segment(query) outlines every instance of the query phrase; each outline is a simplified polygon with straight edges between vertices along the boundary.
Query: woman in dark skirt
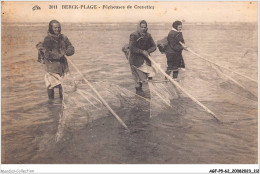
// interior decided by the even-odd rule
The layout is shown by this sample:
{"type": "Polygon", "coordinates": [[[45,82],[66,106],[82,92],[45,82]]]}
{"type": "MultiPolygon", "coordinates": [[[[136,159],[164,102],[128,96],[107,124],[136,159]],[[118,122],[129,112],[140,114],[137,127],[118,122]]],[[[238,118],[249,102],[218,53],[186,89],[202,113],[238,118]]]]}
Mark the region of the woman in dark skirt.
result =
{"type": "Polygon", "coordinates": [[[182,50],[187,48],[185,47],[184,47],[178,42],[182,42],[184,45],[184,41],[183,36],[181,31],[182,27],[182,22],[180,21],[175,21],[172,25],[172,29],[169,33],[167,38],[168,42],[168,47],[167,45],[166,52],[167,64],[168,66],[166,72],[169,76],[173,71],[173,77],[175,80],[178,76],[178,72],[180,68],[183,68],[184,70],[185,66],[184,61],[182,55],[182,50]]]}

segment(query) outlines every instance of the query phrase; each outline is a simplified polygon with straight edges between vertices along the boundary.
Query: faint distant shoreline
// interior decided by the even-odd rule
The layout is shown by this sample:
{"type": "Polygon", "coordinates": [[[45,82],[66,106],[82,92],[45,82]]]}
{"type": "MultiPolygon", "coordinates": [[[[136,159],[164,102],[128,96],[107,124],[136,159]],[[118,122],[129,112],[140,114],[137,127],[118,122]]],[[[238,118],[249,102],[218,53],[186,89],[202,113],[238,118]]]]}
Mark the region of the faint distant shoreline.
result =
{"type": "MultiPolygon", "coordinates": [[[[183,22],[183,25],[238,25],[247,24],[256,25],[259,23],[257,22],[183,22]]],[[[63,25],[70,24],[90,25],[100,25],[98,24],[107,25],[121,25],[119,24],[127,25],[131,24],[136,25],[136,22],[109,22],[111,23],[103,22],[62,22],[63,25]]],[[[25,26],[33,25],[31,26],[38,25],[48,25],[48,22],[22,22],[24,23],[18,22],[2,22],[2,25],[27,25],[25,26]]],[[[169,22],[151,22],[148,24],[153,25],[170,25],[173,23],[169,22]]]]}

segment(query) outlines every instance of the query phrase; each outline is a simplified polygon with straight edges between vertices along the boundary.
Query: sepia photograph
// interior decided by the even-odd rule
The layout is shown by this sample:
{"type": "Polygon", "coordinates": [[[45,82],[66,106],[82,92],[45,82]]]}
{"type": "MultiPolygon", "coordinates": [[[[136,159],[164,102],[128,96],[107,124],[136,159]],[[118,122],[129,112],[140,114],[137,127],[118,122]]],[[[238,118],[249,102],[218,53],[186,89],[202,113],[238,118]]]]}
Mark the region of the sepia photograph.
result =
{"type": "MultiPolygon", "coordinates": [[[[173,166],[170,172],[174,173],[174,167],[183,164],[188,165],[245,164],[254,166],[250,169],[239,165],[235,168],[226,167],[214,167],[203,171],[207,173],[227,172],[232,173],[259,173],[258,160],[258,1],[124,1],[1,1],[1,165],[14,164],[134,164],[168,164],[173,166]]],[[[29,168],[25,169],[1,169],[5,173],[15,172],[32,173],[38,172],[29,168]]],[[[181,170],[187,173],[187,166],[181,170]]]]}

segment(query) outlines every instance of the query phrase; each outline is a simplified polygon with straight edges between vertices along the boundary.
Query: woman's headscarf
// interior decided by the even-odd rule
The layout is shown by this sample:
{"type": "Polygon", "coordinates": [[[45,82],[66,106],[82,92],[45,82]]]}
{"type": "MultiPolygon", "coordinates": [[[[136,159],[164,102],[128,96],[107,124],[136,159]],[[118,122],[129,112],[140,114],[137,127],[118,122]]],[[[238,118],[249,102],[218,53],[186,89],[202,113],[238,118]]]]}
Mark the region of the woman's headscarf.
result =
{"type": "Polygon", "coordinates": [[[176,29],[177,31],[178,26],[183,24],[181,23],[183,22],[176,20],[178,21],[173,22],[172,27],[176,29]]]}
{"type": "MultiPolygon", "coordinates": [[[[60,26],[60,22],[59,22],[56,20],[51,20],[49,23],[49,27],[48,32],[52,34],[54,34],[54,32],[52,28],[52,24],[54,23],[58,23],[60,26]]],[[[61,30],[60,31],[61,33],[61,30]]]]}
{"type": "Polygon", "coordinates": [[[146,21],[144,20],[142,20],[138,22],[137,28],[137,32],[141,34],[145,34],[147,31],[147,29],[145,33],[141,33],[141,24],[145,24],[147,28],[148,26],[148,25],[146,21]]]}

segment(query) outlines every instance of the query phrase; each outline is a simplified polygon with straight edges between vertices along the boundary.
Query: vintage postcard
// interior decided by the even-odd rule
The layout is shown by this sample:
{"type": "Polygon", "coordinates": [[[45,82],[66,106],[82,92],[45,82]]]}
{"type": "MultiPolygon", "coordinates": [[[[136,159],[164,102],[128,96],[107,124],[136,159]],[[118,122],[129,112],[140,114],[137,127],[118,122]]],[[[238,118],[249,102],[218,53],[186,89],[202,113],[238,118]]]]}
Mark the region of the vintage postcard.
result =
{"type": "MultiPolygon", "coordinates": [[[[99,2],[95,1],[1,1],[1,8],[1,126],[1,156],[2,172],[36,173],[40,170],[47,172],[45,167],[36,169],[32,166],[25,168],[8,168],[8,164],[153,164],[143,168],[145,172],[164,172],[168,169],[172,172],[192,172],[192,164],[208,164],[207,168],[201,168],[201,172],[216,173],[245,173],[259,173],[258,162],[258,1],[192,1],[188,2],[172,1],[163,2],[153,1],[128,1],[124,2],[110,1],[99,2]],[[153,168],[154,164],[169,164],[171,169],[158,165],[159,169],[153,168]],[[230,164],[225,166],[213,166],[217,164],[230,164]],[[190,164],[191,168],[180,166],[190,164]],[[241,164],[241,166],[231,166],[233,164],[241,164]]],[[[136,172],[140,169],[126,165],[121,172],[136,172]]],[[[66,168],[60,167],[56,172],[65,172],[66,168]]],[[[100,172],[100,166],[95,168],[100,172]]]]}

